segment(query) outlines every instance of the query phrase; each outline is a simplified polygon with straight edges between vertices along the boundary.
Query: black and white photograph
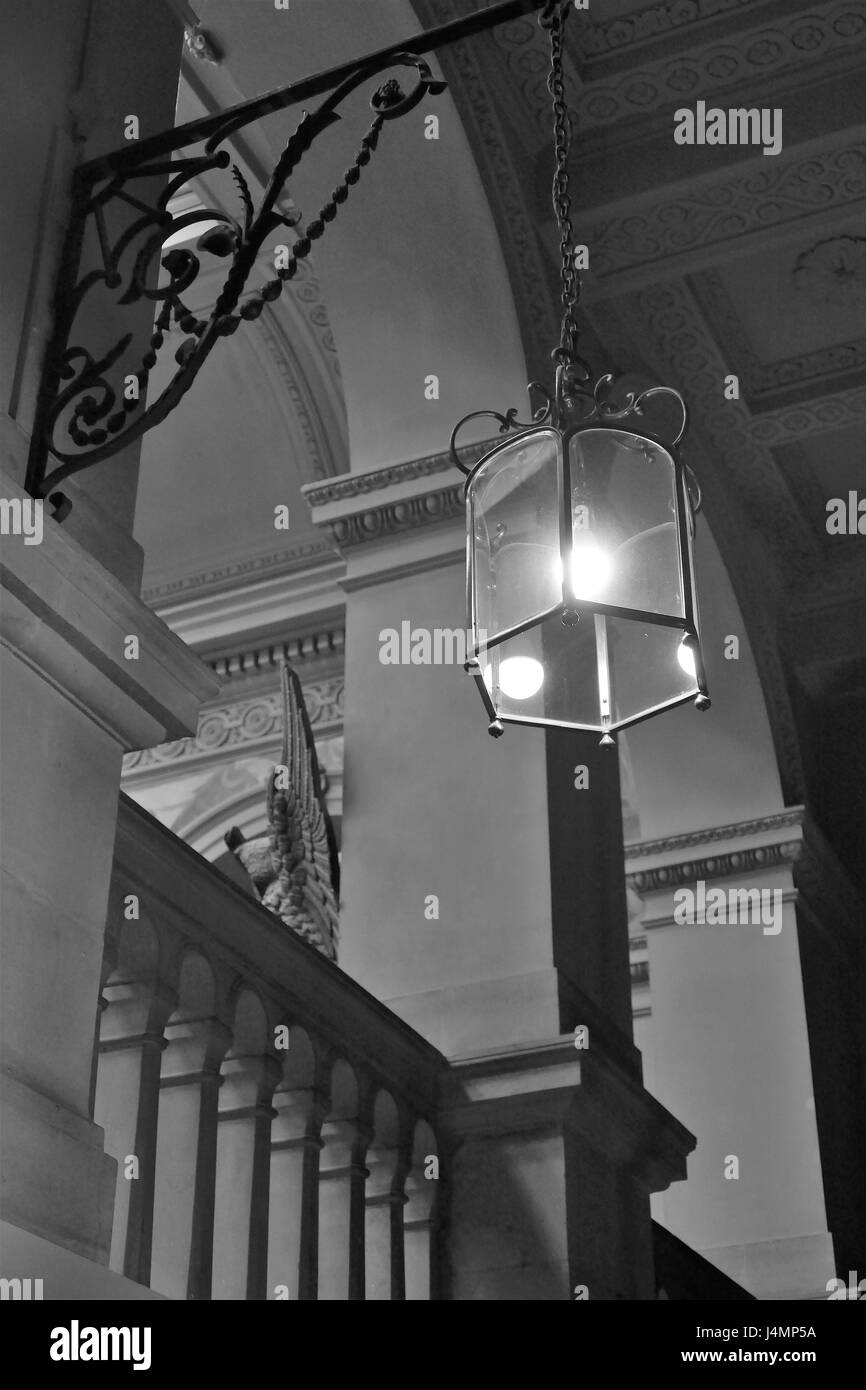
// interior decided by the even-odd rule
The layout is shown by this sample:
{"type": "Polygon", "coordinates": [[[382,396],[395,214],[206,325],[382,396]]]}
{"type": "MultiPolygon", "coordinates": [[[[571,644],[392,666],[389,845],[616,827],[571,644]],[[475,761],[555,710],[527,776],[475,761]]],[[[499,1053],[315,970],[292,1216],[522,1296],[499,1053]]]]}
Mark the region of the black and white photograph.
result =
{"type": "MultiPolygon", "coordinates": [[[[171,1304],[327,1301],[569,1301],[562,1326],[613,1370],[734,1362],[823,1366],[855,1343],[851,1316],[824,1305],[866,1300],[866,12],[863,0],[2,0],[0,7],[0,767],[1,1291],[12,1348],[53,1379],[100,1362],[155,1375],[222,1365],[218,1314],[196,1315],[207,1346],[168,1354],[192,1322],[171,1304]]],[[[297,1314],[244,1311],[268,1371],[297,1314]]]]}

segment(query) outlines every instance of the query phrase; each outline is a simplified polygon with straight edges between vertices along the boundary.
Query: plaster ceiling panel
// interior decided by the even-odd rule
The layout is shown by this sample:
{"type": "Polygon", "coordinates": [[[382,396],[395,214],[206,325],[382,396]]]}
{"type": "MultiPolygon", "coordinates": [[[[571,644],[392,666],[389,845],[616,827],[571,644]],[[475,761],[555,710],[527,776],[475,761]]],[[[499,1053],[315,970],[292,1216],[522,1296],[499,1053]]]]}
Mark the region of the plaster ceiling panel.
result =
{"type": "Polygon", "coordinates": [[[866,425],[861,424],[827,434],[803,438],[798,445],[801,457],[810,470],[819,488],[823,505],[818,523],[823,527],[826,518],[823,507],[830,498],[838,497],[847,498],[849,490],[862,492],[864,448],[866,444],[866,425]]]}
{"type": "Polygon", "coordinates": [[[866,239],[838,235],[804,247],[778,248],[748,259],[729,262],[720,273],[727,295],[757,357],[761,362],[773,362],[860,338],[866,330],[866,239]]]}

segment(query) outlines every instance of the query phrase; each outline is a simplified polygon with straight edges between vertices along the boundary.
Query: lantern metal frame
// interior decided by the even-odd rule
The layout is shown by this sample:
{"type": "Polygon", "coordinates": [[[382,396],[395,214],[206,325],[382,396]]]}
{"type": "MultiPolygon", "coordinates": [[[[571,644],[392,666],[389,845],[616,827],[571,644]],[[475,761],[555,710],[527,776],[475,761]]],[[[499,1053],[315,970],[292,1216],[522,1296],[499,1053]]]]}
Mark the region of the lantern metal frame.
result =
{"type": "Polygon", "coordinates": [[[467,625],[473,647],[464,667],[474,678],[490,720],[489,733],[498,737],[507,723],[573,728],[602,733],[602,745],[612,745],[614,733],[692,700],[700,711],[711,707],[700,639],[693,552],[694,520],[702,501],[698,481],[677,450],[687,428],[688,414],[684,398],[674,388],[660,384],[616,398],[617,379],[608,372],[591,384],[591,369],[575,354],[561,348],[553,354],[558,360],[555,395],[551,396],[538,381],[527,387],[547,398],[528,423],[519,421],[514,407],[503,413],[488,410],[472,412],[458,422],[451,434],[450,451],[455,465],[466,475],[467,541],[466,590],[467,625]],[[570,556],[574,541],[571,491],[568,478],[570,442],[579,434],[600,429],[629,433],[666,453],[673,466],[678,569],[683,616],[606,603],[569,592],[570,556]],[[681,631],[695,663],[695,689],[624,719],[613,719],[600,692],[610,681],[603,641],[597,648],[601,714],[599,723],[590,724],[503,713],[496,708],[481,672],[481,654],[559,615],[567,626],[579,622],[586,615],[620,618],[681,631]],[[562,594],[560,602],[479,642],[472,484],[496,457],[520,441],[550,435],[557,439],[557,499],[559,551],[562,561],[562,594]],[[469,421],[484,417],[495,418],[507,437],[467,469],[457,453],[457,435],[469,421]],[[646,402],[664,396],[676,401],[683,420],[671,439],[644,427],[642,419],[646,402]]]}

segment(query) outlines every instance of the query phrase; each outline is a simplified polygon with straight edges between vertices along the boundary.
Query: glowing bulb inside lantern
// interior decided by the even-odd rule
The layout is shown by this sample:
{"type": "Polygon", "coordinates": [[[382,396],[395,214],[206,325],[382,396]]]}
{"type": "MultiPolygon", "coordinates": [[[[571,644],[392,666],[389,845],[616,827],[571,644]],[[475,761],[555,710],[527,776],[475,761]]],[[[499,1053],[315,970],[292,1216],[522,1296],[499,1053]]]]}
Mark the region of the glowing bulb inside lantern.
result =
{"type": "Polygon", "coordinates": [[[677,654],[679,664],[684,672],[693,679],[696,679],[696,668],[694,654],[690,646],[689,647],[684,640],[679,646],[677,654]]]}
{"type": "MultiPolygon", "coordinates": [[[[537,693],[544,681],[544,668],[540,662],[530,657],[515,656],[504,659],[499,668],[499,687],[504,695],[511,699],[518,700],[528,699],[537,693]]],[[[485,669],[485,683],[490,687],[492,679],[491,666],[485,669]]]]}
{"type": "MultiPolygon", "coordinates": [[[[607,585],[610,579],[612,571],[611,559],[602,547],[591,541],[576,541],[573,545],[570,566],[571,587],[574,598],[591,600],[598,597],[607,585]]],[[[562,560],[557,556],[557,583],[562,584],[562,560]]]]}

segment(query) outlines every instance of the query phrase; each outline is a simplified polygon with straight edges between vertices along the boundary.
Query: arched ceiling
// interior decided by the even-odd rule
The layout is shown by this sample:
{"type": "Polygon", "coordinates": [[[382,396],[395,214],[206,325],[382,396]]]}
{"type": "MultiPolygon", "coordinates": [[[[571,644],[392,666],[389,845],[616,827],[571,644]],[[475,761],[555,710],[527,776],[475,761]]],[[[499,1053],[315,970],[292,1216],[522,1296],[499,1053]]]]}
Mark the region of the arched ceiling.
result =
{"type": "MultiPolygon", "coordinates": [[[[522,388],[525,372],[519,330],[498,239],[466,138],[449,95],[444,93],[399,120],[386,123],[377,153],[290,289],[260,317],[221,345],[178,410],[144,443],[136,527],[145,555],[144,594],[163,611],[174,601],[333,560],[333,551],[310,523],[299,489],[304,483],[442,452],[454,422],[482,400],[522,388]],[[290,531],[274,533],[274,506],[290,506],[290,531]],[[424,121],[429,109],[440,118],[440,139],[425,140],[424,121]],[[439,399],[427,399],[424,382],[432,373],[440,379],[439,399]]],[[[178,122],[190,119],[395,42],[420,27],[407,0],[298,0],[286,11],[257,0],[201,0],[197,7],[203,26],[223,57],[218,65],[187,59],[179,96],[178,122]]],[[[371,119],[368,99],[385,78],[372,79],[345,103],[342,120],[318,139],[287,190],[301,217],[297,232],[314,217],[353,160],[371,119]]],[[[294,108],[243,132],[233,150],[256,198],[301,113],[294,108]]],[[[237,191],[229,177],[217,172],[195,182],[201,205],[237,214],[237,191]]],[[[194,313],[203,311],[220,291],[223,263],[204,255],[202,273],[187,298],[194,313]]],[[[270,247],[295,241],[287,228],[275,234],[256,271],[259,282],[274,271],[270,247]]]]}

